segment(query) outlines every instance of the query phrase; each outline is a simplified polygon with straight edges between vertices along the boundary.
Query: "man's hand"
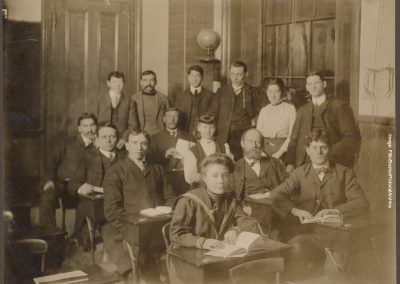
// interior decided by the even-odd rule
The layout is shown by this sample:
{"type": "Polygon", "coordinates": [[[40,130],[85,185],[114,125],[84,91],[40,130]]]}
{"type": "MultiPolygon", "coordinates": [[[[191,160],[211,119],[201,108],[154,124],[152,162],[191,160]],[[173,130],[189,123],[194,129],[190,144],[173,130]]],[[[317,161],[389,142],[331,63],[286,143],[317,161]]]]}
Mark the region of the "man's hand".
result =
{"type": "Polygon", "coordinates": [[[286,172],[289,174],[294,170],[294,166],[292,164],[288,164],[286,167],[286,172]]]}
{"type": "Polygon", "coordinates": [[[295,216],[299,217],[301,223],[304,219],[312,219],[313,217],[314,216],[310,213],[308,211],[295,208],[292,208],[291,210],[291,214],[295,216]]]}
{"type": "Polygon", "coordinates": [[[95,188],[91,185],[87,183],[85,183],[81,185],[78,190],[78,194],[83,195],[87,195],[93,193],[93,188],[95,188]]]}
{"type": "Polygon", "coordinates": [[[315,216],[316,218],[323,217],[327,215],[339,215],[341,214],[339,210],[337,209],[323,209],[319,211],[315,216]]]}
{"type": "Polygon", "coordinates": [[[116,148],[118,149],[122,149],[122,148],[125,144],[126,141],[125,140],[121,138],[117,143],[116,148]]]}
{"type": "Polygon", "coordinates": [[[223,248],[224,246],[222,242],[218,240],[214,239],[206,239],[203,245],[203,248],[209,250],[216,248],[223,248]]]}
{"type": "Polygon", "coordinates": [[[235,244],[237,240],[238,231],[234,229],[230,230],[228,230],[224,235],[224,239],[226,243],[231,244],[235,244]]]}
{"type": "Polygon", "coordinates": [[[43,191],[47,191],[54,190],[55,188],[54,182],[52,180],[48,181],[45,185],[44,184],[43,191]]]}

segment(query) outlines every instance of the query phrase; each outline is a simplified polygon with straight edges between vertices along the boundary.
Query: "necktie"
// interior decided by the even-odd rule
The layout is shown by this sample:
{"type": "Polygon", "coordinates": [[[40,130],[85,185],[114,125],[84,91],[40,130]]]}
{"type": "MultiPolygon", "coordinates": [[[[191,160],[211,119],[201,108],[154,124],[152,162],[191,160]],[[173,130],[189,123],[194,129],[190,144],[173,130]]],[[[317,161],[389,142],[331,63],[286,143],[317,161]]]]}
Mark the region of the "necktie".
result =
{"type": "Polygon", "coordinates": [[[194,92],[194,96],[196,96],[198,94],[198,90],[196,89],[194,92]]]}
{"type": "Polygon", "coordinates": [[[329,169],[326,167],[319,167],[321,168],[316,168],[315,170],[317,174],[318,175],[322,173],[324,173],[324,174],[329,172],[329,169]]]}
{"type": "Polygon", "coordinates": [[[174,131],[169,131],[169,133],[172,137],[176,137],[176,132],[174,131]]]}
{"type": "Polygon", "coordinates": [[[114,156],[115,158],[114,153],[110,152],[109,155],[109,157],[108,157],[111,162],[112,160],[113,162],[114,156]]]}

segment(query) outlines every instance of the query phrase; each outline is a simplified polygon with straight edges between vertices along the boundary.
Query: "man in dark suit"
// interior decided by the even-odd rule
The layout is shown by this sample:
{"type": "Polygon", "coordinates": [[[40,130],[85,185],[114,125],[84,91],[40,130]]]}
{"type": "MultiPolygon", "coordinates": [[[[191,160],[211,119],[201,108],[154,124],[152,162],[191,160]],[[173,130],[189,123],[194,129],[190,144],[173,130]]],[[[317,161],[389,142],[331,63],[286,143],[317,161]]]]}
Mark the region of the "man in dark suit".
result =
{"type": "Polygon", "coordinates": [[[368,211],[368,202],[361,187],[357,182],[354,172],[349,168],[329,160],[330,145],[327,134],[321,129],[314,129],[307,137],[306,152],[311,161],[295,169],[286,181],[271,191],[272,206],[283,219],[281,225],[281,238],[294,246],[289,252],[285,263],[289,278],[295,277],[298,279],[311,277],[322,270],[325,259],[324,248],[319,244],[320,236],[315,232],[312,224],[301,224],[304,220],[332,215],[338,218],[363,214],[368,211]]]}
{"type": "Polygon", "coordinates": [[[201,85],[204,75],[204,71],[202,67],[198,65],[194,65],[189,67],[188,72],[188,77],[189,87],[183,92],[177,94],[172,100],[172,105],[180,110],[180,115],[178,128],[191,134],[195,131],[198,117],[204,115],[208,112],[213,94],[212,92],[201,85]]]}
{"type": "Polygon", "coordinates": [[[261,106],[258,105],[257,93],[254,88],[247,84],[244,80],[247,74],[247,67],[245,63],[240,61],[235,61],[230,68],[230,74],[231,84],[221,87],[213,97],[209,113],[217,118],[217,141],[223,144],[227,142],[236,161],[241,158],[243,154],[241,149],[240,140],[243,133],[245,131],[255,124],[255,119],[259,112],[261,106]]]}
{"type": "Polygon", "coordinates": [[[324,90],[326,86],[326,82],[320,72],[312,72],[307,77],[306,89],[311,95],[311,100],[307,103],[299,108],[293,128],[286,158],[287,172],[291,172],[295,168],[299,167],[308,161],[305,149],[306,143],[306,134],[313,129],[319,128],[324,130],[327,134],[332,144],[330,151],[330,159],[346,166],[351,167],[354,165],[355,159],[360,150],[361,139],[358,127],[356,125],[352,110],[348,104],[344,101],[327,98],[324,90]]]}
{"type": "Polygon", "coordinates": [[[121,149],[125,144],[129,131],[139,129],[139,125],[136,106],[135,102],[123,93],[123,89],[125,82],[125,78],[123,73],[118,71],[109,72],[107,79],[108,92],[99,97],[97,105],[96,112],[99,124],[101,123],[110,122],[117,127],[120,137],[119,141],[117,141],[117,149],[121,149]]]}
{"type": "Polygon", "coordinates": [[[137,106],[138,118],[140,125],[140,129],[152,135],[163,129],[163,119],[165,111],[169,106],[168,97],[155,89],[157,82],[157,78],[155,72],[151,70],[142,71],[140,83],[142,90],[131,97],[137,106]]]}
{"type": "MultiPolygon", "coordinates": [[[[68,191],[72,196],[81,195],[89,195],[94,193],[95,186],[98,192],[103,186],[103,179],[107,170],[113,165],[119,162],[124,157],[124,151],[117,150],[116,146],[118,139],[118,130],[113,124],[109,123],[98,124],[97,135],[97,141],[99,148],[97,149],[94,148],[86,151],[76,170],[68,184],[68,191]]],[[[87,237],[86,231],[80,232],[85,221],[85,216],[82,215],[81,203],[79,203],[76,211],[75,232],[78,236],[78,239],[83,242],[84,248],[85,248],[87,237]]]]}
{"type": "MultiPolygon", "coordinates": [[[[106,219],[108,223],[103,227],[103,236],[105,248],[109,255],[111,260],[116,264],[119,273],[125,277],[128,277],[131,270],[131,264],[128,252],[124,249],[122,232],[125,230],[126,225],[122,219],[124,215],[139,213],[142,209],[151,208],[162,205],[171,206],[175,200],[175,196],[165,176],[162,165],[153,164],[147,161],[146,157],[148,150],[150,139],[147,133],[141,132],[130,132],[126,146],[128,153],[128,157],[121,162],[111,167],[107,172],[103,181],[104,195],[104,210],[106,219]]],[[[139,276],[140,272],[146,272],[145,268],[151,267],[149,262],[154,261],[151,251],[146,247],[147,243],[140,247],[138,242],[130,245],[132,245],[135,256],[139,266],[139,276]]],[[[148,236],[147,242],[151,242],[153,236],[148,236]]]]}
{"type": "Polygon", "coordinates": [[[163,165],[168,179],[177,197],[178,196],[186,192],[189,188],[189,184],[187,184],[184,178],[183,164],[181,160],[182,158],[182,153],[180,153],[175,149],[178,139],[185,140],[189,142],[193,141],[191,135],[177,128],[179,122],[180,116],[179,117],[180,111],[176,108],[170,108],[166,110],[163,120],[164,120],[165,128],[151,137],[150,150],[150,158],[155,163],[163,165]]]}
{"type": "Polygon", "coordinates": [[[56,145],[54,152],[50,154],[45,163],[45,167],[43,179],[43,189],[41,196],[39,208],[40,212],[40,223],[43,225],[56,225],[55,214],[55,209],[57,206],[57,199],[60,197],[71,206],[76,206],[77,202],[76,197],[70,198],[66,193],[67,189],[67,185],[84,154],[89,149],[94,148],[93,143],[96,133],[96,128],[97,120],[94,114],[83,113],[78,119],[77,123],[78,127],[78,133],[75,137],[68,138],[59,145],[56,145]]]}

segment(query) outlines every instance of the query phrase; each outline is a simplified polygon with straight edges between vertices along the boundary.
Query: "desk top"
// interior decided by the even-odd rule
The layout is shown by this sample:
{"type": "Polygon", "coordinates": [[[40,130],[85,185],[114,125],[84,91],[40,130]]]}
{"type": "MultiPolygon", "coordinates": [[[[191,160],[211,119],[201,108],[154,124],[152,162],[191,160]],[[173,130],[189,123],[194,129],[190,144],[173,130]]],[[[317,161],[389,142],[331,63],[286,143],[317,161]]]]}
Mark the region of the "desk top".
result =
{"type": "MultiPolygon", "coordinates": [[[[225,262],[227,260],[238,259],[237,257],[226,257],[228,258],[209,256],[205,256],[208,250],[194,248],[184,247],[180,247],[167,250],[169,255],[174,256],[194,265],[198,267],[208,264],[213,263],[225,262]]],[[[264,236],[265,249],[261,250],[252,251],[247,254],[243,257],[240,257],[239,259],[242,259],[262,254],[276,252],[292,248],[292,246],[287,244],[276,241],[270,239],[266,236],[264,236]]]]}
{"type": "Polygon", "coordinates": [[[127,222],[125,223],[131,224],[135,226],[151,223],[163,222],[171,220],[172,216],[172,214],[157,216],[151,217],[143,215],[137,213],[135,214],[128,214],[124,215],[121,217],[122,221],[127,222]]]}
{"type": "Polygon", "coordinates": [[[272,203],[271,198],[255,199],[248,197],[246,197],[245,200],[245,202],[260,204],[264,204],[270,206],[272,203]]]}
{"type": "Polygon", "coordinates": [[[348,217],[344,219],[344,220],[343,224],[327,223],[320,223],[314,224],[318,227],[327,228],[331,228],[340,231],[347,231],[349,232],[354,230],[363,229],[367,227],[375,227],[379,225],[376,221],[371,220],[371,218],[367,215],[362,215],[360,216],[348,217]]]}

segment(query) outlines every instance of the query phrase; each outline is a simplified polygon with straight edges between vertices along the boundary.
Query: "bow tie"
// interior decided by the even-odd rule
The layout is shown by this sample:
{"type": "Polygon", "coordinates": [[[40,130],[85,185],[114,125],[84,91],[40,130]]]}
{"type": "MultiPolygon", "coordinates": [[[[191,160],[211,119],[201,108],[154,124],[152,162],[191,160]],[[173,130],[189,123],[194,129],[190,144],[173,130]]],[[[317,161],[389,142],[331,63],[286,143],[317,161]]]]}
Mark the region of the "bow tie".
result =
{"type": "Polygon", "coordinates": [[[177,133],[177,131],[168,131],[171,136],[176,137],[177,133]]]}
{"type": "Polygon", "coordinates": [[[319,167],[321,168],[316,168],[315,170],[317,174],[318,175],[322,173],[324,173],[324,174],[329,172],[329,169],[326,167],[319,167]]]}

